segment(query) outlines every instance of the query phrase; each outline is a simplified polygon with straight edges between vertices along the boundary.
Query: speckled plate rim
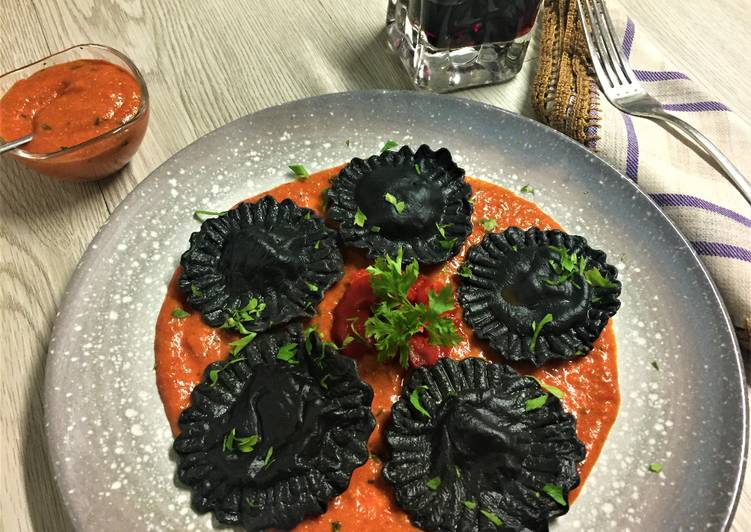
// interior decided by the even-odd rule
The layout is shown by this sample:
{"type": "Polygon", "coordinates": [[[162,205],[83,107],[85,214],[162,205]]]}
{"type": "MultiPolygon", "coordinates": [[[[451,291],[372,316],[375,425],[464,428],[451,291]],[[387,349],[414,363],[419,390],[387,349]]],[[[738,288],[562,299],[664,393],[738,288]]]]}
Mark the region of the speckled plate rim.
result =
{"type": "Polygon", "coordinates": [[[100,254],[97,244],[115,236],[118,228],[127,222],[129,206],[138,201],[139,194],[153,186],[160,170],[204,138],[220,133],[234,124],[262,113],[279,111],[290,105],[350,97],[372,98],[387,95],[408,98],[437,98],[457,100],[464,105],[477,106],[512,117],[527,126],[541,130],[582,154],[596,159],[598,164],[605,166],[631,187],[634,193],[647,201],[658,215],[675,233],[692,257],[712,292],[725,324],[734,358],[736,374],[742,393],[741,401],[742,447],[739,453],[733,453],[739,458],[722,525],[723,530],[729,530],[738,504],[746,467],[748,444],[748,400],[745,375],[740,349],[731,319],[719,292],[708,271],[693,248],[675,225],[648,195],[643,192],[637,185],[609,163],[563,134],[529,118],[486,104],[465,99],[460,97],[408,91],[358,91],[328,94],[306,98],[263,109],[240,118],[204,135],[180,150],[160,165],[128,194],[97,233],[80,260],[64,292],[51,334],[45,370],[44,405],[47,447],[49,452],[50,464],[66,505],[75,525],[79,525],[84,517],[76,514],[74,505],[67,494],[72,483],[60,465],[63,458],[62,447],[55,444],[66,428],[58,424],[59,419],[55,414],[60,407],[54,403],[61,392],[55,390],[55,384],[58,380],[56,372],[66,338],[58,333],[64,331],[73,323],[71,309],[79,291],[86,283],[88,275],[86,266],[96,262],[100,254]]]}

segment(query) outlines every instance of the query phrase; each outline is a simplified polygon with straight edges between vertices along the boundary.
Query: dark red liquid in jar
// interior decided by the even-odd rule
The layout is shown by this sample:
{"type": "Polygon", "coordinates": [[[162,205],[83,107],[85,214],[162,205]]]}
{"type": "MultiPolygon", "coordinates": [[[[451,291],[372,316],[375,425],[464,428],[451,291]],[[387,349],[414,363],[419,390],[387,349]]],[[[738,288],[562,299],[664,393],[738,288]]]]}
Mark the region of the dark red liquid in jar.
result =
{"type": "Polygon", "coordinates": [[[490,43],[511,41],[529,32],[533,26],[541,0],[411,0],[410,5],[410,13],[413,23],[420,25],[430,44],[438,48],[456,48],[490,43]]]}

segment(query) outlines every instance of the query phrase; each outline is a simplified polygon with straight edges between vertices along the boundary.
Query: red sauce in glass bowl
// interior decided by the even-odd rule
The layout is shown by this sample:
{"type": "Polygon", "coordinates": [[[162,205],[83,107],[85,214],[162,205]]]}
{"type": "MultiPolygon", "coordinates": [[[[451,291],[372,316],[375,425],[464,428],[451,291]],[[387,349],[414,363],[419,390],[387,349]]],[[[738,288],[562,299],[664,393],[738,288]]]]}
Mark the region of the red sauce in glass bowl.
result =
{"type": "Polygon", "coordinates": [[[33,139],[14,153],[17,160],[44,174],[69,180],[80,180],[107,176],[125,165],[135,152],[145,133],[148,110],[141,111],[145,104],[142,85],[136,77],[125,69],[110,62],[98,59],[79,59],[50,66],[14,83],[0,99],[0,137],[8,141],[33,133],[33,139]],[[126,127],[115,134],[107,133],[126,127]]]}
{"type": "MultiPolygon", "coordinates": [[[[327,513],[302,521],[294,530],[300,532],[330,532],[338,522],[343,530],[402,532],[415,530],[406,514],[395,503],[391,489],[381,476],[382,463],[376,456],[388,454],[383,431],[389,420],[391,406],[398,398],[409,372],[395,363],[378,363],[375,356],[364,355],[358,358],[358,373],[374,390],[372,410],[377,424],[368,442],[372,458],[354,472],[347,490],[330,501],[327,513]]],[[[578,437],[585,445],[587,454],[579,469],[582,485],[595,464],[618,412],[620,401],[614,329],[611,320],[588,355],[571,361],[549,363],[539,368],[518,364],[512,366],[522,374],[533,375],[545,383],[565,391],[562,401],[566,410],[576,415],[578,437]]],[[[195,310],[187,318],[174,318],[171,312],[177,307],[188,309],[177,286],[180,271],[178,267],[169,285],[156,325],[155,350],[157,386],[173,433],[179,433],[177,420],[181,411],[190,404],[190,392],[199,383],[208,364],[227,357],[230,342],[236,338],[226,331],[207,326],[195,310]]],[[[459,268],[469,247],[478,243],[485,235],[479,220],[490,218],[496,219],[498,230],[511,226],[553,229],[561,227],[534,204],[497,185],[473,178],[466,178],[474,192],[473,230],[459,254],[444,265],[420,269],[428,282],[457,286],[455,273],[459,268]]],[[[344,249],[344,277],[326,293],[312,322],[330,340],[337,306],[349,286],[361,276],[361,270],[369,263],[360,252],[344,249]]],[[[299,205],[322,214],[321,193],[342,167],[336,167],[313,174],[306,181],[286,183],[256,197],[269,194],[279,201],[288,197],[299,205]]],[[[459,321],[459,334],[463,341],[451,349],[447,355],[455,360],[476,356],[498,362],[499,357],[491,353],[463,321],[459,321]]],[[[569,502],[573,502],[581,489],[581,485],[569,494],[569,502]]]]}

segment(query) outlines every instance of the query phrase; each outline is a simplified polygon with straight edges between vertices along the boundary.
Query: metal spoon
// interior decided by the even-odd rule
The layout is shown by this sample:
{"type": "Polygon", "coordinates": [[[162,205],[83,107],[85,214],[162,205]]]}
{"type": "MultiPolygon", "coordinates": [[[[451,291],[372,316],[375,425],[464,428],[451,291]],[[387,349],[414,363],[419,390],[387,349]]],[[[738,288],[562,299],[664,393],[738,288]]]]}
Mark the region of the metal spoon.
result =
{"type": "Polygon", "coordinates": [[[10,151],[31,141],[34,135],[30,134],[25,136],[24,136],[17,139],[0,145],[0,155],[6,152],[10,151]]]}

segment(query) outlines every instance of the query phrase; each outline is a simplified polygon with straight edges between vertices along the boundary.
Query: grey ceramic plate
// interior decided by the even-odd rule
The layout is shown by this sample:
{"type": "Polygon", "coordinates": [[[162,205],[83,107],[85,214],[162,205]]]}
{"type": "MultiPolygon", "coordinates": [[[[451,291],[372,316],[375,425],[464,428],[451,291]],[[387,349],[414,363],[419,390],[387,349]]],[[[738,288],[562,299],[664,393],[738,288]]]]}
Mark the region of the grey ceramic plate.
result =
{"type": "Polygon", "coordinates": [[[170,454],[171,436],[156,389],[153,368],[154,325],[168,282],[191,233],[199,227],[190,215],[196,208],[218,210],[289,179],[286,165],[301,161],[310,169],[320,169],[376,152],[385,140],[449,147],[468,174],[490,180],[517,191],[526,182],[535,188],[534,201],[574,233],[586,235],[592,244],[605,250],[623,273],[623,307],[615,319],[623,406],[600,459],[571,512],[555,523],[554,530],[719,530],[728,527],[737,500],[746,451],[747,415],[744,381],[739,352],[726,311],[694,252],[654,204],[623,176],[574,142],[535,122],[495,108],[455,98],[405,92],[366,92],[322,96],[268,109],[228,124],[189,146],[156,170],[124,200],[87,250],[68,288],[50,345],[45,396],[48,436],[56,476],[75,524],[82,530],[187,530],[212,528],[211,520],[189,509],[189,492],[175,485],[170,454]],[[660,475],[646,471],[653,461],[665,465],[660,475]]]}

